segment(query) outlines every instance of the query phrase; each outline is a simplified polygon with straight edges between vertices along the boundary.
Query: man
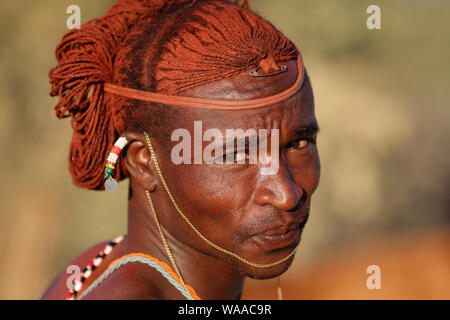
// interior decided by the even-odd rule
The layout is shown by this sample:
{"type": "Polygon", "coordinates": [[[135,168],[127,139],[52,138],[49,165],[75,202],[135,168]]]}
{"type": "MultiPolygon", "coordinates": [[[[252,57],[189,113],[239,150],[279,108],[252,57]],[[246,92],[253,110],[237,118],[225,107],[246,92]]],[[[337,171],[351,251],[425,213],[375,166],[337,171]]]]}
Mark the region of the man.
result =
{"type": "MultiPolygon", "coordinates": [[[[102,189],[102,174],[85,168],[104,166],[107,148],[111,148],[119,133],[128,141],[121,154],[114,174],[117,180],[129,176],[128,231],[123,241],[114,245],[77,288],[76,298],[91,299],[182,299],[186,288],[195,297],[203,299],[239,299],[246,277],[266,279],[281,275],[291,264],[309,213],[311,197],[318,185],[320,170],[316,141],[317,127],[311,86],[295,46],[270,24],[250,11],[224,1],[120,1],[97,24],[69,34],[56,51],[60,63],[51,73],[54,94],[61,96],[57,108],[58,116],[70,115],[76,126],[71,148],[71,171],[75,184],[92,189],[102,189]],[[225,161],[210,163],[191,161],[176,163],[173,150],[181,142],[173,138],[173,132],[181,128],[192,137],[198,135],[196,125],[201,121],[202,134],[210,129],[225,133],[230,129],[254,130],[259,135],[265,128],[268,161],[249,162],[252,144],[249,139],[244,150],[219,148],[224,151],[213,155],[225,161]],[[258,107],[236,110],[231,107],[214,108],[190,107],[147,102],[158,101],[151,92],[184,97],[187,101],[191,98],[208,99],[214,107],[214,101],[255,101],[258,107]],[[94,28],[115,31],[114,36],[123,31],[124,20],[131,35],[113,54],[103,42],[115,40],[96,39],[94,28]],[[105,72],[93,72],[105,59],[84,68],[77,61],[89,61],[95,52],[97,60],[100,45],[113,59],[113,77],[97,78],[105,72]],[[122,260],[138,252],[148,264],[122,260]],[[140,30],[135,26],[143,23],[143,11],[152,21],[140,30]],[[276,160],[277,169],[269,174],[263,171],[276,160]],[[261,107],[260,101],[277,97],[272,104],[261,107]],[[159,261],[164,270],[149,266],[152,261],[159,261]],[[292,92],[288,98],[278,99],[280,93],[292,92]],[[124,264],[108,269],[116,260],[124,264]],[[71,90],[78,94],[79,100],[68,94],[71,90]],[[93,154],[100,151],[100,161],[94,159],[93,154]],[[103,137],[108,143],[98,142],[98,136],[103,137]],[[122,63],[129,58],[134,64],[122,63]],[[246,161],[236,161],[242,155],[246,161]],[[82,52],[84,44],[90,49],[82,52]],[[107,83],[118,84],[119,89],[107,83]]],[[[62,273],[44,295],[44,299],[66,299],[68,274],[62,273]]],[[[104,246],[104,242],[88,250],[71,263],[83,269],[104,246]]],[[[201,155],[210,142],[201,140],[201,155]]],[[[196,151],[193,144],[190,157],[194,158],[196,151]]]]}

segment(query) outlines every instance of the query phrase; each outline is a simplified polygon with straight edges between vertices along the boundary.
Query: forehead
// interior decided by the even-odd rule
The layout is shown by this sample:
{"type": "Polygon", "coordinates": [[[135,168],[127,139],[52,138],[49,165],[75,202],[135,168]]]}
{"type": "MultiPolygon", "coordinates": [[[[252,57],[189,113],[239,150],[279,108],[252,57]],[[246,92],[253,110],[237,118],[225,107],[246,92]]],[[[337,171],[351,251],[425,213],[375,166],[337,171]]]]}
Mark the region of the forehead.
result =
{"type": "MultiPolygon", "coordinates": [[[[308,125],[315,122],[314,107],[312,92],[309,81],[306,81],[300,91],[289,99],[267,107],[245,110],[220,110],[187,108],[182,112],[183,116],[178,119],[177,123],[172,123],[177,127],[181,127],[191,130],[195,120],[201,120],[204,128],[216,128],[221,129],[230,128],[240,128],[244,129],[251,128],[264,128],[268,129],[308,125]]],[[[218,81],[185,91],[182,95],[203,98],[227,100],[244,100],[261,98],[277,94],[287,89],[294,84],[297,78],[297,64],[295,60],[282,63],[288,67],[287,72],[272,76],[255,78],[250,76],[248,72],[243,73],[235,77],[218,81]]]]}
{"type": "Polygon", "coordinates": [[[298,73],[296,60],[291,60],[279,64],[281,64],[287,67],[287,71],[276,75],[263,77],[251,77],[248,71],[231,78],[213,82],[180,93],[180,95],[205,98],[227,100],[244,100],[260,98],[273,95],[287,89],[292,86],[297,78],[298,73]]]}

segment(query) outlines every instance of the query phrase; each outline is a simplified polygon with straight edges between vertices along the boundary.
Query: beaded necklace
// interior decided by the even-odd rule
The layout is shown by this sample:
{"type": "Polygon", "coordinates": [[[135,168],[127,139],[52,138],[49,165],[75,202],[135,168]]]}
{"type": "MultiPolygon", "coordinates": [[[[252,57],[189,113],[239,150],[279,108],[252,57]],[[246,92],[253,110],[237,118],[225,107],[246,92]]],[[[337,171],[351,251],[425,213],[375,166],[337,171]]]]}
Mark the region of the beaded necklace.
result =
{"type": "Polygon", "coordinates": [[[107,244],[103,250],[99,252],[96,256],[83,270],[79,278],[75,281],[72,289],[70,289],[66,300],[82,299],[84,297],[99,285],[118,268],[130,262],[139,262],[147,265],[153,268],[162,274],[164,278],[165,278],[189,300],[201,300],[193,288],[185,284],[183,280],[165,263],[149,255],[142,253],[133,253],[125,255],[111,262],[107,269],[87,288],[78,296],[78,294],[81,290],[84,282],[91,276],[93,271],[102,263],[107,255],[111,253],[114,247],[124,239],[124,236],[119,236],[107,244]]]}
{"type": "Polygon", "coordinates": [[[102,263],[106,256],[112,252],[113,248],[123,240],[125,236],[119,236],[109,242],[104,248],[104,249],[100,251],[82,271],[82,272],[78,279],[75,280],[72,289],[69,289],[68,295],[66,300],[74,300],[81,289],[83,284],[91,275],[94,270],[102,263]]]}

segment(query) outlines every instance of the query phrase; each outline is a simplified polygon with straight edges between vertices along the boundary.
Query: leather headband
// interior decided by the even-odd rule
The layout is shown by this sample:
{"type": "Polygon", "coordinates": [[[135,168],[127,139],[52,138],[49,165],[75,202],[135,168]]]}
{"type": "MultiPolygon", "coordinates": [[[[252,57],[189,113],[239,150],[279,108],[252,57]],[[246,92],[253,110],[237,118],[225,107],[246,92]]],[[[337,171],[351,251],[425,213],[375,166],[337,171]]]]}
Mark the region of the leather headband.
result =
{"type": "Polygon", "coordinates": [[[300,51],[297,50],[298,54],[297,61],[297,78],[294,84],[289,88],[277,94],[270,96],[256,99],[244,100],[221,100],[182,96],[170,95],[138,90],[124,87],[109,83],[104,83],[104,90],[109,93],[128,98],[149,102],[160,103],[164,104],[196,108],[230,110],[240,110],[260,108],[268,106],[287,100],[295,94],[301,89],[304,79],[304,69],[302,57],[300,51]]]}

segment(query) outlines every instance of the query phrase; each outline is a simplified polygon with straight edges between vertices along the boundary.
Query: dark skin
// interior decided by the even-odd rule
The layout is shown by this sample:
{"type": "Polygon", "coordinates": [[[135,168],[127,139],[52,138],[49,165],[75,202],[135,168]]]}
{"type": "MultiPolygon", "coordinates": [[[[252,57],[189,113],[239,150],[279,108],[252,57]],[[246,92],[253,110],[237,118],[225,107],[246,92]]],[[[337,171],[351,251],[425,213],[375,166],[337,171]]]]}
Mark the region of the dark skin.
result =
{"type": "MultiPolygon", "coordinates": [[[[216,128],[225,133],[225,129],[280,129],[279,170],[275,175],[261,175],[262,164],[187,164],[175,165],[171,159],[171,150],[179,141],[170,141],[170,136],[151,139],[164,177],[179,207],[198,230],[212,242],[252,262],[266,264],[280,260],[292,252],[299,243],[312,195],[319,183],[320,166],[316,142],[317,124],[314,111],[314,100],[310,84],[308,79],[299,93],[287,100],[269,107],[250,110],[231,111],[184,108],[179,119],[166,119],[169,129],[186,128],[194,138],[193,120],[202,120],[203,132],[209,128],[216,128]],[[294,239],[289,245],[272,248],[262,245],[260,241],[263,233],[281,234],[289,231],[295,234],[294,239]]],[[[258,268],[250,266],[211,247],[198,236],[179,215],[172,204],[157,174],[143,133],[129,128],[124,134],[129,142],[126,152],[126,162],[132,195],[128,204],[128,233],[124,241],[118,245],[83,286],[85,288],[98,277],[112,260],[128,253],[137,252],[145,253],[171,265],[163,245],[145,193],[149,189],[161,225],[184,281],[191,286],[202,299],[239,299],[246,276],[262,279],[277,277],[288,269],[294,258],[269,268],[258,268]]],[[[84,299],[183,299],[185,298],[156,271],[144,264],[130,263],[116,271],[99,286],[87,295],[84,299]]],[[[264,97],[278,93],[293,85],[297,76],[296,61],[287,61],[288,72],[269,77],[253,78],[245,73],[231,79],[222,80],[186,91],[182,95],[218,99],[244,100],[264,97]]],[[[62,274],[42,298],[47,299],[65,299],[67,292],[65,284],[68,275],[62,274]]],[[[101,244],[72,262],[83,267],[95,254],[101,244]]],[[[210,143],[203,141],[203,148],[210,143]]]]}

